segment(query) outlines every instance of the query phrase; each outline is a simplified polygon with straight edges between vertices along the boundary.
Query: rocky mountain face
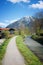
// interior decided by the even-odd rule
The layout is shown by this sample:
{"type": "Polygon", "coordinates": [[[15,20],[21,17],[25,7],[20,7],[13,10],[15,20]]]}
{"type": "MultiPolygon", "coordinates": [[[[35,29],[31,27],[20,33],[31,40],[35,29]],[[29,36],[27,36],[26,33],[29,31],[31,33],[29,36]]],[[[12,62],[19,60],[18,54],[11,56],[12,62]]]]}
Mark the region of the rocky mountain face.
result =
{"type": "MultiPolygon", "coordinates": [[[[34,23],[36,23],[34,18],[32,17],[26,17],[28,16],[24,17],[19,20],[15,22],[10,24],[10,25],[7,26],[7,28],[14,28],[19,29],[22,25],[22,29],[24,25],[24,27],[28,27],[28,28],[31,32],[35,32],[37,27],[38,26],[35,27],[36,24],[34,23]]],[[[42,24],[41,27],[42,30],[43,28],[43,20],[42,23],[41,22],[39,23],[42,24]]]]}
{"type": "Polygon", "coordinates": [[[28,16],[24,17],[19,20],[15,22],[10,24],[10,25],[7,26],[7,28],[17,28],[17,29],[23,24],[25,26],[29,27],[29,23],[34,20],[33,19],[32,17],[26,17],[28,16]]]}

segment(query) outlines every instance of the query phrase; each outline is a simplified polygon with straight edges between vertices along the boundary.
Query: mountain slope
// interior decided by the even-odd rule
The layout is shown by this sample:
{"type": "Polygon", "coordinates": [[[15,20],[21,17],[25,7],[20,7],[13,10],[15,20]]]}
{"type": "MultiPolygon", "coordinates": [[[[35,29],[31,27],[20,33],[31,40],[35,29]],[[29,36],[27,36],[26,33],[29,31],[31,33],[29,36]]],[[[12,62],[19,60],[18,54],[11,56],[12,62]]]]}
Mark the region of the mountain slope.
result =
{"type": "Polygon", "coordinates": [[[29,27],[29,23],[32,21],[32,17],[26,17],[28,16],[24,17],[19,20],[15,22],[10,24],[10,25],[7,26],[7,28],[18,28],[23,24],[25,26],[29,27]]]}
{"type": "Polygon", "coordinates": [[[24,17],[19,20],[15,22],[10,24],[10,25],[7,26],[7,28],[14,28],[18,29],[22,28],[20,29],[27,27],[29,27],[27,28],[31,31],[29,32],[35,33],[38,28],[38,25],[41,29],[39,30],[43,30],[43,19],[41,20],[39,19],[38,21],[35,21],[35,18],[31,17],[26,17],[28,16],[24,17]],[[40,26],[39,24],[40,22],[40,26]],[[36,23],[37,22],[37,25],[36,23]]]}

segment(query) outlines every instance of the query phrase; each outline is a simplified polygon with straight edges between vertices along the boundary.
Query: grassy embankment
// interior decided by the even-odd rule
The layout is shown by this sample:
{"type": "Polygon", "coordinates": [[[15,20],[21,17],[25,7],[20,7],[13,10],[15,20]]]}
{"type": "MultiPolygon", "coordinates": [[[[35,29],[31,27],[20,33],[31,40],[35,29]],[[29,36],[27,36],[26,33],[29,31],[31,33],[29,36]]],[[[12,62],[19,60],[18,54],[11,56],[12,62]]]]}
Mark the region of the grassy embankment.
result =
{"type": "Polygon", "coordinates": [[[26,65],[42,65],[42,64],[36,56],[31,52],[29,48],[27,48],[27,47],[23,42],[23,38],[20,36],[19,35],[16,39],[16,41],[18,48],[24,57],[25,61],[26,61],[26,65]]]}
{"type": "Polygon", "coordinates": [[[2,43],[4,44],[0,45],[0,65],[1,65],[1,62],[4,56],[6,49],[7,46],[9,41],[10,41],[10,37],[9,39],[7,39],[2,43]]]}

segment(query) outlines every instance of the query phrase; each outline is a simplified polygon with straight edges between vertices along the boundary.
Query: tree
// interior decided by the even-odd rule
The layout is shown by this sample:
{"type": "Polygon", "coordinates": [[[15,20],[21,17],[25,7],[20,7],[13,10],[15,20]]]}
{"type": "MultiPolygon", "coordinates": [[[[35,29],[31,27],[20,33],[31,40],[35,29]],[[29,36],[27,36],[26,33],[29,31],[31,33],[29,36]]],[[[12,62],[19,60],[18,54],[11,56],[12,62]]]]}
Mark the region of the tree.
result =
{"type": "Polygon", "coordinates": [[[43,17],[43,11],[41,11],[36,13],[35,13],[34,17],[40,19],[42,19],[43,17]]]}
{"type": "Polygon", "coordinates": [[[7,38],[7,40],[10,36],[10,32],[8,31],[3,31],[2,36],[3,37],[7,38]]]}
{"type": "Polygon", "coordinates": [[[39,12],[35,14],[35,19],[34,23],[35,23],[34,29],[35,29],[37,34],[40,35],[40,32],[43,26],[43,12],[39,12]]]}

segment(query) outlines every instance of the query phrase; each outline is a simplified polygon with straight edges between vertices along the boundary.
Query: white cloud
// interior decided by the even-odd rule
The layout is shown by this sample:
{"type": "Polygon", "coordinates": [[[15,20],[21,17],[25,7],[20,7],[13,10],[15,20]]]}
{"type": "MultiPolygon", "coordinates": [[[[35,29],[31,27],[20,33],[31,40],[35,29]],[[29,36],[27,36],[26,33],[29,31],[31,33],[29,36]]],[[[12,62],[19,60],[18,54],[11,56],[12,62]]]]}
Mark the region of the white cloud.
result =
{"type": "Polygon", "coordinates": [[[43,9],[43,1],[38,1],[38,3],[30,5],[29,6],[33,8],[43,9]]]}
{"type": "Polygon", "coordinates": [[[14,22],[15,22],[21,18],[17,18],[19,19],[11,20],[4,20],[4,22],[0,22],[0,27],[5,27],[10,24],[14,22]]]}
{"type": "Polygon", "coordinates": [[[0,22],[0,26],[5,25],[5,24],[0,22]]]}
{"type": "Polygon", "coordinates": [[[15,22],[21,18],[16,18],[18,19],[8,20],[4,20],[5,23],[11,23],[15,22]]]}
{"type": "Polygon", "coordinates": [[[5,23],[9,23],[9,20],[4,20],[5,23]]]}
{"type": "Polygon", "coordinates": [[[5,27],[6,25],[6,23],[4,23],[0,22],[0,27],[5,27]]]}
{"type": "Polygon", "coordinates": [[[17,19],[13,20],[8,21],[11,23],[18,21],[17,20],[17,19]]]}
{"type": "Polygon", "coordinates": [[[30,0],[6,0],[13,3],[22,2],[20,1],[25,2],[30,2],[30,0]]]}

